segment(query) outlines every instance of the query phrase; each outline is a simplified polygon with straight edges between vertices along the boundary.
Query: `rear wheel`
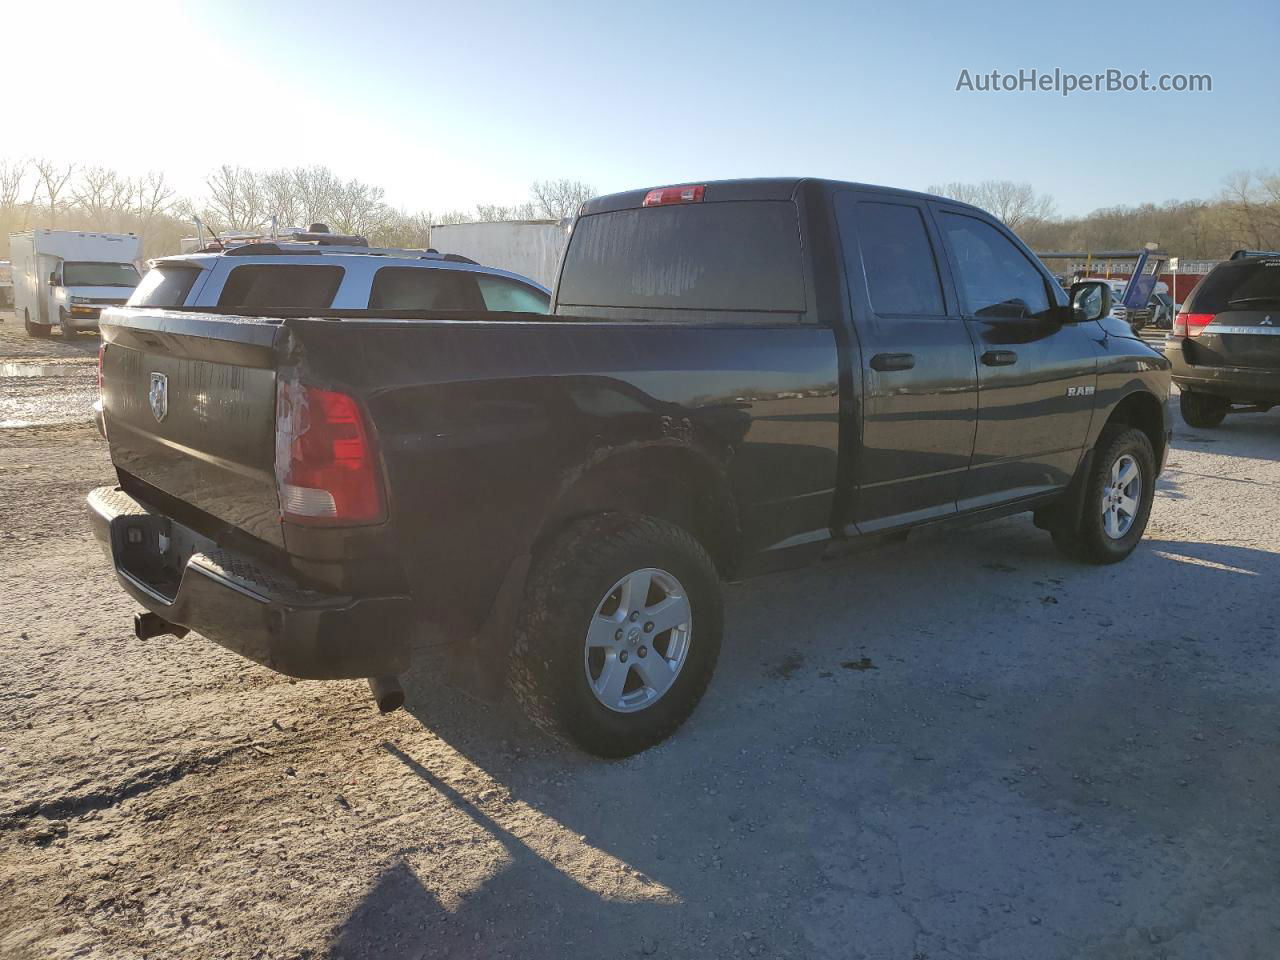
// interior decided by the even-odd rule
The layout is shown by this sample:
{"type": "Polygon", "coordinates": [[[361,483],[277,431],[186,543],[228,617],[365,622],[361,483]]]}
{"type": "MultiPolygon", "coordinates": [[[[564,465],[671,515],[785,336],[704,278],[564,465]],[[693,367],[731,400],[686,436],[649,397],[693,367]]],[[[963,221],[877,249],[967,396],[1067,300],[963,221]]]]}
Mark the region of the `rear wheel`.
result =
{"type": "Polygon", "coordinates": [[[1127,557],[1135,548],[1145,531],[1154,497],[1155,459],[1150,440],[1141,430],[1119,426],[1107,427],[1099,439],[1086,485],[1081,514],[1075,527],[1063,526],[1051,531],[1055,545],[1066,555],[1074,559],[1097,564],[1115,563],[1127,557]]]}
{"type": "Polygon", "coordinates": [[[24,327],[28,336],[35,338],[44,338],[50,335],[50,326],[46,324],[33,323],[30,318],[28,310],[24,308],[24,327]]]}
{"type": "Polygon", "coordinates": [[[706,689],[718,657],[722,626],[720,583],[713,562],[699,542],[683,528],[656,518],[624,514],[602,514],[577,522],[542,553],[531,572],[514,647],[510,683],[516,697],[538,726],[601,757],[622,757],[644,750],[671,735],[692,712],[706,689]]]}
{"type": "Polygon", "coordinates": [[[1179,403],[1181,416],[1189,426],[1200,428],[1210,428],[1219,426],[1230,408],[1231,401],[1227,398],[1185,390],[1180,393],[1179,403]]]}

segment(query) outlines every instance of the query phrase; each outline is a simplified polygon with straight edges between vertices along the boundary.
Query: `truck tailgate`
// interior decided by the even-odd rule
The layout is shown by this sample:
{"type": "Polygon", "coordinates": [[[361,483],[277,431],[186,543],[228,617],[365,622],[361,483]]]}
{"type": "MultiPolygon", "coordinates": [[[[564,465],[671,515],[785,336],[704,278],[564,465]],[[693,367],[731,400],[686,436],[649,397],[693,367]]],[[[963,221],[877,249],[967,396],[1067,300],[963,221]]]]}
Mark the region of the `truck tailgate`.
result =
{"type": "Polygon", "coordinates": [[[103,318],[102,398],[104,423],[112,458],[125,483],[134,478],[260,540],[283,546],[275,472],[276,344],[284,334],[278,321],[139,309],[109,310],[103,318]]]}

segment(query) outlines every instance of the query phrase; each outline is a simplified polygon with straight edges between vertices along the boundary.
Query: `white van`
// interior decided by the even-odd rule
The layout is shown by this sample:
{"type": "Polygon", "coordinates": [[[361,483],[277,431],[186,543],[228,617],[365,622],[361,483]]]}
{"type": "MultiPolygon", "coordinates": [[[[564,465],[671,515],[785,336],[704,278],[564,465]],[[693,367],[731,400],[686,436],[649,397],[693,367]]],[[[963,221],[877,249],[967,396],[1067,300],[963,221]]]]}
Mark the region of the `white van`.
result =
{"type": "Polygon", "coordinates": [[[31,337],[46,337],[55,323],[63,335],[69,337],[82,330],[96,330],[102,309],[125,303],[142,278],[136,265],[140,252],[140,239],[133,235],[39,229],[11,236],[14,311],[31,337]]]}

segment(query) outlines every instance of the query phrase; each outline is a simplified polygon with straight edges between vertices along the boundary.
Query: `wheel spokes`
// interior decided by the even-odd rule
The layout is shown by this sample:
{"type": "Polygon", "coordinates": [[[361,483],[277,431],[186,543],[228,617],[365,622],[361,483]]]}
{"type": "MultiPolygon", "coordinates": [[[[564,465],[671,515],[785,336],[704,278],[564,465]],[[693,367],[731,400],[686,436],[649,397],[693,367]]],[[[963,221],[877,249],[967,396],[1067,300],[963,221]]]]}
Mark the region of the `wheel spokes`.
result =
{"type": "Polygon", "coordinates": [[[611,654],[606,657],[600,673],[593,684],[596,694],[605,705],[613,707],[620,705],[627,680],[631,668],[630,664],[620,662],[616,655],[611,654]]]}

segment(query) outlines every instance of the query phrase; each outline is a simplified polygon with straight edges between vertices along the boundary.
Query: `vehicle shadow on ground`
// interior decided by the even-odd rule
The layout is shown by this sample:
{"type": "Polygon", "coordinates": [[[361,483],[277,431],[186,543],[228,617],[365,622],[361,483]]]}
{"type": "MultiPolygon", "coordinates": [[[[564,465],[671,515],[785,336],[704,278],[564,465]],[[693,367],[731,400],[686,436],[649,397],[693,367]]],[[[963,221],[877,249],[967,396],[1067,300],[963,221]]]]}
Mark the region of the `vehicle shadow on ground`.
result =
{"type": "MultiPolygon", "coordinates": [[[[547,933],[548,922],[554,923],[558,942],[570,955],[596,956],[600,943],[592,929],[601,925],[602,897],[577,883],[448,784],[396,746],[385,742],[381,747],[501,845],[506,861],[501,870],[488,880],[481,895],[470,897],[454,909],[445,908],[402,860],[384,872],[345,925],[327,955],[333,960],[397,960],[430,956],[493,956],[494,917],[519,911],[518,905],[535,899],[543,923],[527,923],[519,930],[504,929],[499,935],[502,940],[523,939],[527,933],[547,933]]],[[[609,903],[609,924],[661,929],[667,904],[651,902],[609,903]]],[[[631,953],[642,946],[637,940],[631,953]]]]}
{"type": "MultiPolygon", "coordinates": [[[[1250,714],[1274,731],[1276,707],[1239,696],[1231,651],[1247,650],[1264,680],[1276,657],[1261,631],[1275,631],[1275,615],[1260,590],[1237,613],[1260,625],[1258,637],[1222,637],[1221,618],[1193,602],[1167,604],[1141,622],[1124,623],[1123,610],[1136,594],[1251,597],[1239,589],[1280,577],[1280,554],[1241,546],[1150,540],[1121,568],[1069,564],[1021,517],[904,544],[729,588],[724,656],[704,704],[670,742],[629,760],[604,763],[534,733],[509,702],[498,709],[471,701],[418,668],[405,679],[410,714],[541,817],[671,892],[670,902],[633,904],[583,887],[553,855],[538,852],[397,745],[385,749],[503,846],[508,861],[456,909],[445,909],[402,862],[392,863],[339,934],[332,956],[494,956],[496,943],[525,956],[596,955],[624,955],[660,945],[663,956],[742,954],[748,942],[761,953],[838,951],[857,940],[863,955],[960,955],[1007,927],[1010,910],[1020,915],[1006,955],[1059,955],[1058,928],[1086,940],[1134,923],[1094,893],[1127,857],[1133,878],[1116,898],[1167,899],[1169,915],[1208,895],[1197,849],[1151,847],[1192,823],[1213,851],[1251,830],[1280,840],[1252,807],[1239,808],[1274,743],[1227,738],[1196,766],[1182,765],[1194,730],[1250,714]],[[1169,771],[1196,778],[1169,802],[1169,771]],[[1120,728],[1141,746],[1162,738],[1152,754],[1115,742],[1120,728]],[[1034,751],[1034,777],[1010,758],[1018,749],[1034,751]]],[[[1245,853],[1228,872],[1250,890],[1266,882],[1255,853],[1245,853]]]]}

